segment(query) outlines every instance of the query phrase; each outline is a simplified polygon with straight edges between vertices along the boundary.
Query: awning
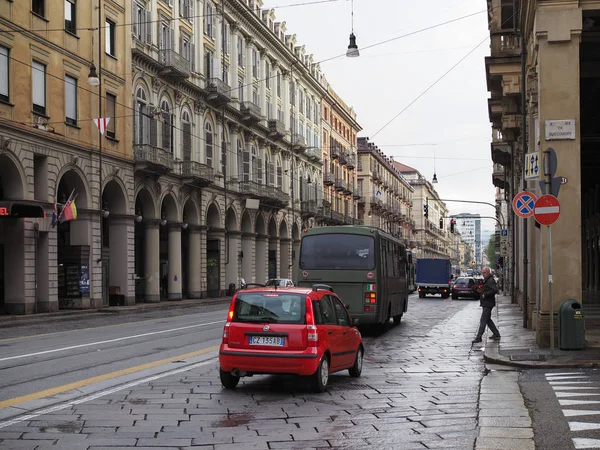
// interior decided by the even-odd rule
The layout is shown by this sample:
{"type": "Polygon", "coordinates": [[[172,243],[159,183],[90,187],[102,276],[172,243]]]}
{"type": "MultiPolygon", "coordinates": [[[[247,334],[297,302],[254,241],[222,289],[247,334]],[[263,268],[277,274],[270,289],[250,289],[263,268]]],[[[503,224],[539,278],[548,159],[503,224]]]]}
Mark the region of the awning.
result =
{"type": "Polygon", "coordinates": [[[46,214],[43,208],[36,203],[24,201],[4,202],[0,202],[0,219],[7,218],[46,218],[46,214]]]}

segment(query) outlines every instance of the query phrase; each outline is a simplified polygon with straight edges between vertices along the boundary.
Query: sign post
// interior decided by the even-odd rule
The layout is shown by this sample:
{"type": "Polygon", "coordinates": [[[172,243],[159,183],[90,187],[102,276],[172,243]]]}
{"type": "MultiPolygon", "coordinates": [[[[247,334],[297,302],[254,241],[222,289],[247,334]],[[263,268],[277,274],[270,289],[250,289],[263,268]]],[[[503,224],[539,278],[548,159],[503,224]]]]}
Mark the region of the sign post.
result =
{"type": "MultiPolygon", "coordinates": [[[[556,222],[560,215],[560,204],[557,198],[551,195],[544,195],[537,200],[535,204],[535,210],[534,214],[537,221],[542,225],[546,225],[548,232],[548,262],[549,266],[548,271],[550,322],[550,344],[551,352],[554,352],[554,312],[552,292],[552,286],[553,282],[552,275],[552,246],[551,225],[556,222]]],[[[546,172],[547,181],[547,186],[549,186],[551,178],[550,171],[546,172]]]]}

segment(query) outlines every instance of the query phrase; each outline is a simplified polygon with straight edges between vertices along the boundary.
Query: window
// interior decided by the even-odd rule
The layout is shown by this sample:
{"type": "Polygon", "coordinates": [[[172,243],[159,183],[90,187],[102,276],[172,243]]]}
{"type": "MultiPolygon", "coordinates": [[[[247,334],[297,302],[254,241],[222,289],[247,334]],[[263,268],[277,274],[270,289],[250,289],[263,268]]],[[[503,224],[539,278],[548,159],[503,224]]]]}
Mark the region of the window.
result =
{"type": "Polygon", "coordinates": [[[45,0],[32,0],[32,12],[37,15],[41,17],[45,17],[45,0]]]}
{"type": "Polygon", "coordinates": [[[282,86],[281,72],[277,72],[277,95],[280,99],[281,98],[282,86]]]}
{"type": "Polygon", "coordinates": [[[214,69],[215,71],[214,62],[214,56],[213,52],[206,49],[205,50],[205,77],[207,78],[211,78],[215,76],[214,69]]]}
{"type": "Polygon", "coordinates": [[[250,175],[250,153],[246,150],[244,150],[243,155],[243,181],[248,182],[251,180],[250,175]]]}
{"type": "Polygon", "coordinates": [[[264,73],[266,83],[266,87],[270,89],[271,85],[270,80],[270,66],[268,61],[266,61],[265,64],[265,75],[264,73]]]}
{"type": "Polygon", "coordinates": [[[337,324],[341,326],[350,326],[350,320],[348,314],[340,300],[336,297],[330,296],[333,302],[337,318],[337,324]]]}
{"type": "Polygon", "coordinates": [[[46,114],[46,66],[35,61],[32,61],[32,76],[33,98],[33,112],[44,115],[46,114]]]}
{"type": "Polygon", "coordinates": [[[249,175],[251,175],[251,179],[255,181],[257,180],[259,176],[262,177],[261,169],[260,168],[260,164],[257,160],[257,156],[256,149],[253,145],[251,151],[251,171],[253,171],[254,172],[249,175]]]}
{"type": "Polygon", "coordinates": [[[170,108],[169,103],[164,99],[161,104],[162,128],[162,148],[167,151],[172,153],[172,115],[170,112],[170,108]]]}
{"type": "Polygon", "coordinates": [[[71,76],[65,75],[65,107],[66,123],[72,125],[77,125],[77,80],[71,76]]]}
{"type": "Polygon", "coordinates": [[[5,101],[9,101],[9,49],[5,47],[0,46],[0,100],[5,101]]]}
{"type": "Polygon", "coordinates": [[[213,22],[214,14],[214,9],[212,5],[207,0],[205,10],[205,28],[204,32],[209,38],[214,39],[214,20],[213,22]]]}
{"type": "Polygon", "coordinates": [[[238,63],[241,68],[245,68],[245,56],[244,41],[242,37],[238,35],[238,63]]]}
{"type": "Polygon", "coordinates": [[[238,93],[239,101],[242,102],[244,101],[244,80],[243,78],[239,78],[238,81],[238,93]]]}
{"type": "Polygon", "coordinates": [[[244,155],[242,143],[240,138],[238,135],[237,146],[237,160],[238,180],[241,180],[244,172],[244,155]]]}
{"type": "Polygon", "coordinates": [[[191,125],[190,116],[188,111],[184,111],[182,115],[182,145],[183,161],[191,161],[192,145],[191,125]]]}
{"type": "Polygon", "coordinates": [[[253,89],[253,93],[252,102],[255,104],[253,105],[259,106],[260,104],[260,98],[259,93],[257,89],[253,89]]]}
{"type": "Polygon", "coordinates": [[[277,161],[276,171],[277,179],[277,187],[279,188],[283,188],[283,183],[282,178],[283,174],[281,162],[278,158],[277,161]]]}
{"type": "Polygon", "coordinates": [[[134,2],[133,4],[132,19],[132,33],[135,39],[143,43],[150,44],[152,43],[152,23],[151,12],[134,2]]]}
{"type": "Polygon", "coordinates": [[[65,10],[65,30],[71,33],[76,34],[76,13],[75,0],[65,0],[64,4],[65,10]]]}
{"type": "Polygon", "coordinates": [[[254,79],[259,77],[259,61],[258,52],[253,47],[252,52],[252,71],[254,79]]]}
{"type": "Polygon", "coordinates": [[[205,127],[205,141],[206,159],[206,163],[209,167],[213,167],[213,131],[211,123],[207,120],[205,127]]]}
{"type": "Polygon", "coordinates": [[[373,237],[338,233],[329,233],[320,235],[306,236],[302,239],[300,255],[300,268],[307,270],[343,269],[358,270],[373,270],[375,267],[375,241],[373,237]]]}
{"type": "Polygon", "coordinates": [[[116,135],[116,96],[106,93],[106,115],[110,120],[107,126],[106,131],[106,135],[107,137],[115,139],[116,135]]]}
{"type": "Polygon", "coordinates": [[[149,117],[147,114],[147,99],[146,92],[140,87],[139,87],[136,94],[136,101],[134,107],[135,111],[134,118],[134,144],[141,144],[148,143],[147,136],[149,132],[149,117]]]}
{"type": "Polygon", "coordinates": [[[110,55],[115,57],[115,23],[110,21],[111,20],[106,20],[105,25],[105,52],[110,55]]]}

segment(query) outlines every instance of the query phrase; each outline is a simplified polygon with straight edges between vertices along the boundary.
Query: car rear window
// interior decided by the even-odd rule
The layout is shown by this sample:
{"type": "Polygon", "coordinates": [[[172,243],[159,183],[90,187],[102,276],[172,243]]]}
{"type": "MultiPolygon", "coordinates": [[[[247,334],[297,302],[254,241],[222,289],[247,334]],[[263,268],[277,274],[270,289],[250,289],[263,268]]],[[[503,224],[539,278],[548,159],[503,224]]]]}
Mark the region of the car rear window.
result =
{"type": "Polygon", "coordinates": [[[469,283],[469,279],[467,278],[458,278],[455,284],[462,285],[468,285],[469,283]]]}
{"type": "Polygon", "coordinates": [[[238,295],[235,303],[233,321],[236,322],[259,323],[275,323],[304,324],[306,312],[306,296],[301,294],[273,293],[269,292],[267,293],[247,293],[238,295]]]}

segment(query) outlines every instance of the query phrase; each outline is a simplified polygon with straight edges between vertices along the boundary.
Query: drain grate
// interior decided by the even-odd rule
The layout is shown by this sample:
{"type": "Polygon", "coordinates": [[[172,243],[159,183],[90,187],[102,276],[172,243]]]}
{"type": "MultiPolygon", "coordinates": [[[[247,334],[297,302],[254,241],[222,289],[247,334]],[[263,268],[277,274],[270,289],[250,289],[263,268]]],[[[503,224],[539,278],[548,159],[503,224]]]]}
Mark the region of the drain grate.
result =
{"type": "Polygon", "coordinates": [[[510,357],[511,361],[546,361],[546,359],[545,355],[524,354],[526,355],[511,355],[510,357]]]}

